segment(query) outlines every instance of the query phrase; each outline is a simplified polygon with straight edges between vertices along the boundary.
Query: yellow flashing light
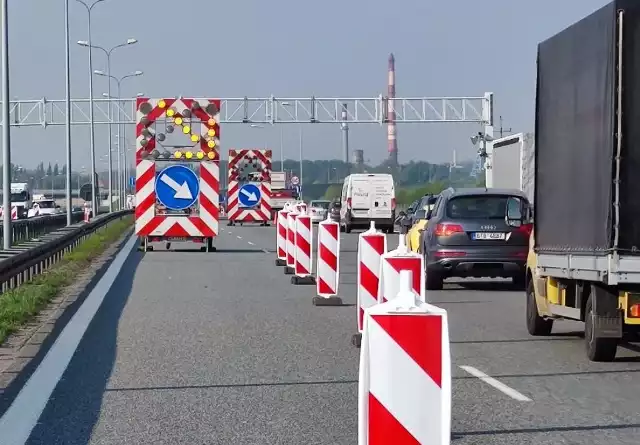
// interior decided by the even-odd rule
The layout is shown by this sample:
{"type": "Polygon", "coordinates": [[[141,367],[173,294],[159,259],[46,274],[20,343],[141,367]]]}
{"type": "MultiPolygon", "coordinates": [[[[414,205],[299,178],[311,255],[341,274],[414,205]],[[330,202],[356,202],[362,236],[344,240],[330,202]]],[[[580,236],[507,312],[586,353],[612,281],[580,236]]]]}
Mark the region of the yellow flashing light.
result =
{"type": "Polygon", "coordinates": [[[193,153],[191,151],[187,151],[185,154],[185,156],[187,159],[191,159],[193,157],[193,153]]]}
{"type": "Polygon", "coordinates": [[[162,109],[166,108],[166,102],[164,100],[160,100],[158,103],[158,107],[162,109]]]}
{"type": "Polygon", "coordinates": [[[209,135],[207,136],[213,137],[217,134],[216,133],[214,129],[209,129],[207,133],[209,135]]]}
{"type": "Polygon", "coordinates": [[[192,134],[191,137],[191,141],[194,142],[198,142],[200,140],[200,136],[196,134],[192,134]]]}
{"type": "Polygon", "coordinates": [[[207,155],[209,159],[213,160],[215,157],[215,153],[212,151],[207,154],[207,155]]]}
{"type": "Polygon", "coordinates": [[[183,128],[183,133],[185,134],[189,134],[191,130],[191,128],[187,125],[186,124],[183,128]]]}
{"type": "Polygon", "coordinates": [[[210,139],[207,143],[207,146],[210,148],[214,148],[216,144],[215,141],[211,140],[210,139]]]}
{"type": "Polygon", "coordinates": [[[169,117],[173,117],[175,115],[176,111],[173,109],[171,108],[166,111],[166,115],[169,117]]]}
{"type": "Polygon", "coordinates": [[[204,153],[200,151],[201,152],[197,152],[197,158],[199,159],[203,159],[204,157],[204,153]]]}
{"type": "Polygon", "coordinates": [[[176,117],[174,121],[176,125],[182,125],[183,121],[184,120],[180,117],[176,117]]]}
{"type": "Polygon", "coordinates": [[[182,152],[180,151],[176,151],[174,154],[175,158],[180,159],[182,156],[182,152]]]}
{"type": "Polygon", "coordinates": [[[207,121],[208,126],[212,127],[216,125],[216,123],[215,119],[211,118],[207,121]]]}

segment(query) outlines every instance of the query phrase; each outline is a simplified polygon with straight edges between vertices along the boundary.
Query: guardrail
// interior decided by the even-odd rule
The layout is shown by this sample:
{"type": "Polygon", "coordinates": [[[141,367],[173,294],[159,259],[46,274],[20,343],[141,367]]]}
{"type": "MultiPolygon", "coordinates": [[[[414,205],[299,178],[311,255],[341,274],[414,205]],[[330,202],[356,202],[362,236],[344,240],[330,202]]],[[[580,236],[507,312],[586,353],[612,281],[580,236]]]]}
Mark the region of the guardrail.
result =
{"type": "MultiPolygon", "coordinates": [[[[40,236],[43,234],[66,226],[67,222],[67,218],[66,213],[52,215],[46,215],[12,221],[11,228],[11,245],[40,236]]],[[[72,223],[77,223],[83,220],[84,211],[72,212],[72,223]]],[[[4,229],[3,224],[0,224],[0,239],[4,238],[4,229]]]]}
{"type": "MultiPolygon", "coordinates": [[[[81,222],[74,225],[61,228],[46,235],[41,239],[36,239],[16,247],[8,251],[0,250],[0,292],[4,293],[8,290],[15,288],[28,281],[62,259],[64,254],[71,251],[86,238],[94,232],[110,223],[133,213],[133,210],[124,210],[97,216],[99,217],[88,223],[81,222]]],[[[66,223],[66,215],[63,215],[66,223]]]]}

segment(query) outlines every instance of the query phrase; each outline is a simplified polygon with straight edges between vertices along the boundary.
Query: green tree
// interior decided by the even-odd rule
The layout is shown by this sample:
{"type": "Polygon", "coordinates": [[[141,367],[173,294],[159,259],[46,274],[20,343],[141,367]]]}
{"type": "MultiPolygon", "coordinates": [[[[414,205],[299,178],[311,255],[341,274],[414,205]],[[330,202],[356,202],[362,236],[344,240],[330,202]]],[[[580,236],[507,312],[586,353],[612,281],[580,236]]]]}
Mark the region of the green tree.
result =
{"type": "Polygon", "coordinates": [[[53,168],[53,174],[54,176],[58,176],[59,174],[59,167],[57,163],[56,163],[53,168]]]}
{"type": "Polygon", "coordinates": [[[323,197],[324,199],[328,200],[332,200],[337,198],[341,196],[342,186],[337,184],[331,184],[327,189],[323,197]]]}
{"type": "Polygon", "coordinates": [[[52,166],[50,162],[48,165],[48,167],[46,173],[47,176],[51,176],[53,171],[52,170],[52,166]]]}

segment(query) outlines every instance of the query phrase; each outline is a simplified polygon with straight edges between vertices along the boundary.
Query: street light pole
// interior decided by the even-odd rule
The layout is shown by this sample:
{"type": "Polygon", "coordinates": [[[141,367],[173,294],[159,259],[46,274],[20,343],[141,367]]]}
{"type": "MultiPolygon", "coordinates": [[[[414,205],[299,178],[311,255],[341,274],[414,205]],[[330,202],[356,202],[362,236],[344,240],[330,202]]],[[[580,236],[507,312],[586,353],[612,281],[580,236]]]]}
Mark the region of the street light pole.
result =
{"type": "MultiPolygon", "coordinates": [[[[112,145],[112,126],[111,122],[113,118],[113,109],[111,101],[108,102],[108,114],[109,118],[108,131],[108,191],[109,211],[113,213],[113,178],[112,145]]],[[[105,53],[107,61],[108,92],[108,97],[111,98],[111,79],[115,79],[111,74],[111,54],[116,49],[135,44],[137,43],[137,39],[129,38],[126,42],[117,45],[108,50],[101,46],[91,44],[87,41],[78,41],[77,43],[82,46],[88,47],[90,52],[93,49],[100,49],[105,53]]]]}
{"type": "Polygon", "coordinates": [[[1,22],[2,30],[2,59],[1,63],[2,77],[2,108],[3,126],[2,131],[3,153],[3,241],[3,250],[10,250],[12,240],[11,235],[12,231],[11,226],[11,165],[10,142],[10,101],[9,70],[8,11],[8,0],[2,0],[1,22]]]}
{"type": "MultiPolygon", "coordinates": [[[[116,80],[118,95],[117,97],[118,101],[118,122],[120,122],[120,109],[121,105],[120,101],[121,97],[121,83],[124,79],[143,75],[144,73],[139,70],[129,74],[125,75],[118,79],[118,78],[100,70],[94,70],[94,74],[101,76],[108,77],[110,85],[111,80],[116,80]]],[[[118,166],[119,164],[118,176],[124,176],[120,168],[122,164],[121,159],[122,152],[120,146],[120,123],[117,124],[118,130],[117,138],[118,140],[118,166]]],[[[124,191],[124,182],[122,182],[120,197],[122,201],[122,206],[124,205],[124,201],[122,199],[122,195],[124,191]]],[[[134,39],[129,39],[126,44],[132,44],[138,41],[134,39]]],[[[110,92],[106,94],[110,100],[113,99],[110,92]]],[[[108,156],[112,156],[110,152],[108,156]]],[[[120,180],[117,181],[120,185],[120,180]]]]}
{"type": "Polygon", "coordinates": [[[94,112],[93,89],[93,65],[91,45],[91,14],[92,10],[96,5],[105,1],[106,0],[97,0],[89,6],[88,4],[81,0],[75,0],[87,9],[88,17],[88,24],[87,26],[88,38],[87,42],[89,47],[89,88],[90,92],[89,99],[90,139],[91,170],[92,200],[92,209],[94,217],[97,216],[99,210],[98,201],[96,194],[97,189],[96,172],[95,145],[95,127],[94,112]]]}
{"type": "Polygon", "coordinates": [[[69,9],[69,0],[65,0],[65,78],[66,88],[65,105],[66,111],[65,122],[66,144],[66,195],[67,203],[66,207],[67,221],[67,227],[73,223],[72,218],[72,165],[71,144],[71,93],[70,70],[70,32],[69,9]]]}

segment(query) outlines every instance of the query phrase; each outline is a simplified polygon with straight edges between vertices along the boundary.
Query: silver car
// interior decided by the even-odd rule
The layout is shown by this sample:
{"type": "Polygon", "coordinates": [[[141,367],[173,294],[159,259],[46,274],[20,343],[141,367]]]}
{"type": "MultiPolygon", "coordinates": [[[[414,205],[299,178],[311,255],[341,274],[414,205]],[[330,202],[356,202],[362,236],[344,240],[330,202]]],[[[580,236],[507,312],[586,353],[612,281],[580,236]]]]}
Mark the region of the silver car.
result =
{"type": "Polygon", "coordinates": [[[330,208],[331,201],[325,200],[314,200],[310,202],[309,209],[311,217],[311,222],[315,223],[323,221],[327,218],[328,212],[329,206],[330,208]]]}

